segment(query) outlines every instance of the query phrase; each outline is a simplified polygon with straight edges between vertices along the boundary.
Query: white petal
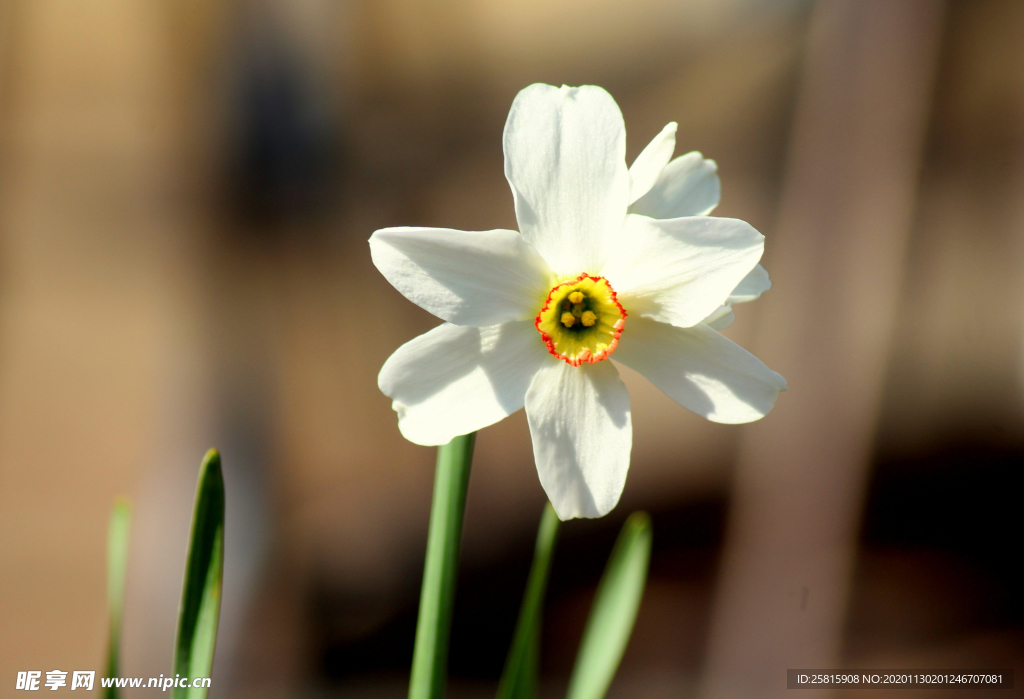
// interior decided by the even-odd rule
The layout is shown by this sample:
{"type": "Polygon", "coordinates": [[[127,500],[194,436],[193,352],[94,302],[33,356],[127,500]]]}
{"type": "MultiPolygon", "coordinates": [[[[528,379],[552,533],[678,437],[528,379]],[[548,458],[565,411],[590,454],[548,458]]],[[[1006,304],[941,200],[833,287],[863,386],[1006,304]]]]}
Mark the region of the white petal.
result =
{"type": "Polygon", "coordinates": [[[541,484],[561,520],[577,517],[600,517],[610,511],[619,500],[628,468],[632,441],[631,419],[628,392],[611,362],[601,361],[596,364],[573,367],[559,360],[545,364],[535,375],[526,396],[526,410],[532,437],[535,459],[541,484]]]}
{"type": "Polygon", "coordinates": [[[643,197],[631,204],[629,212],[661,219],[706,215],[716,207],[720,199],[720,185],[715,161],[703,158],[699,152],[694,151],[675,159],[664,167],[657,181],[643,197]]]}
{"type": "Polygon", "coordinates": [[[534,317],[550,286],[550,272],[541,256],[515,231],[499,230],[476,232],[428,228],[389,228],[376,231],[370,238],[371,257],[376,266],[389,282],[407,298],[436,316],[458,325],[485,326],[534,317]]]}
{"type": "Polygon", "coordinates": [[[665,167],[670,161],[675,148],[675,139],[677,128],[677,123],[671,122],[649,143],[639,155],[629,169],[630,183],[630,200],[631,204],[644,195],[654,186],[665,167]]]}
{"type": "Polygon", "coordinates": [[[759,263],[754,268],[737,286],[729,296],[728,303],[742,303],[752,301],[757,299],[766,291],[770,289],[771,283],[767,270],[759,263]]]}
{"type": "Polygon", "coordinates": [[[769,369],[755,356],[712,329],[702,324],[689,328],[682,328],[641,318],[630,318],[614,358],[639,372],[674,400],[690,410],[714,422],[733,424],[754,421],[766,415],[772,408],[779,392],[786,389],[785,378],[769,369]]]}
{"type": "Polygon", "coordinates": [[[512,188],[520,231],[545,259],[556,274],[564,276],[598,269],[602,263],[605,238],[621,228],[628,202],[629,178],[625,162],[625,130],[620,110],[610,95],[600,87],[588,86],[573,88],[534,84],[522,90],[514,100],[504,129],[505,174],[512,188]]]}
{"type": "Polygon", "coordinates": [[[729,304],[720,306],[701,322],[716,330],[720,331],[725,329],[732,325],[735,320],[735,314],[729,304]]]}
{"type": "Polygon", "coordinates": [[[701,322],[716,330],[721,331],[732,325],[735,320],[735,315],[732,309],[732,304],[749,302],[758,299],[762,293],[770,288],[771,284],[767,271],[759,263],[737,286],[729,296],[726,303],[714,311],[701,322]]]}
{"type": "Polygon", "coordinates": [[[523,407],[525,395],[533,376],[541,365],[552,360],[531,321],[519,321],[485,328],[458,326],[446,323],[410,341],[394,352],[381,369],[377,382],[382,392],[393,399],[393,407],[398,414],[400,429],[405,438],[415,443],[428,446],[444,444],[456,436],[472,432],[492,424],[523,407]]]}
{"type": "Polygon", "coordinates": [[[742,220],[714,217],[696,217],[662,220],[630,215],[619,239],[618,250],[602,272],[618,294],[619,301],[630,315],[641,315],[682,327],[694,326],[725,303],[729,295],[757,263],[763,252],[763,236],[742,220]]]}

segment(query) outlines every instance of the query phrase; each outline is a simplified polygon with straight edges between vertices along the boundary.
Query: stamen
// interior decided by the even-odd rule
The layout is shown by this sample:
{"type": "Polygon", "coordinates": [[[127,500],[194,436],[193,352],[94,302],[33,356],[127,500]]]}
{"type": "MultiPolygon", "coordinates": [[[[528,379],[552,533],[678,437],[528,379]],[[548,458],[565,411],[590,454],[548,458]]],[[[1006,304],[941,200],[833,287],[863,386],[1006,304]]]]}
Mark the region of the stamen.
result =
{"type": "Polygon", "coordinates": [[[568,300],[573,304],[581,304],[585,297],[583,293],[577,290],[572,292],[568,296],[568,300]]]}
{"type": "Polygon", "coordinates": [[[566,312],[562,314],[560,319],[561,323],[567,327],[572,327],[576,321],[576,317],[572,314],[574,313],[566,312]]]}
{"type": "Polygon", "coordinates": [[[592,327],[596,323],[597,319],[597,315],[591,311],[587,311],[583,312],[580,320],[585,327],[592,327]]]}

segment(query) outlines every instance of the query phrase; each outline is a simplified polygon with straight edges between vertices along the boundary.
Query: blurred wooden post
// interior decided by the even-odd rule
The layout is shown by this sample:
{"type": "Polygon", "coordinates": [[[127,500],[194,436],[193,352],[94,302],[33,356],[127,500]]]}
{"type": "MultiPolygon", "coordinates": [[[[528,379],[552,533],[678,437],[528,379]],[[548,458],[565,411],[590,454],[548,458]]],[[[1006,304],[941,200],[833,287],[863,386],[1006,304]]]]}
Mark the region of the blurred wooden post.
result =
{"type": "Polygon", "coordinates": [[[774,412],[762,422],[744,428],[734,480],[726,546],[713,617],[703,696],[716,699],[785,696],[787,668],[830,668],[840,662],[845,609],[855,557],[860,518],[894,316],[901,286],[904,249],[910,228],[944,5],[938,0],[821,0],[814,10],[779,219],[775,234],[769,234],[767,263],[775,286],[763,299],[756,353],[788,379],[790,391],[782,395],[774,412]]]}

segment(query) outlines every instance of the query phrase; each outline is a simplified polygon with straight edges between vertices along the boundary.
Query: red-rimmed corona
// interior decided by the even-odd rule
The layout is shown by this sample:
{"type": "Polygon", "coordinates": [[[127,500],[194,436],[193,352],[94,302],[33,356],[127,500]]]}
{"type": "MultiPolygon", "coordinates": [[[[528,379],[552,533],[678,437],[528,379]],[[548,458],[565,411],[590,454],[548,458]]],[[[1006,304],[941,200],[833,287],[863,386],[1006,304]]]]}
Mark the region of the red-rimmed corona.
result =
{"type": "Polygon", "coordinates": [[[577,367],[585,363],[594,364],[609,357],[615,350],[624,329],[627,315],[609,282],[602,277],[584,273],[575,278],[561,283],[551,289],[534,323],[551,355],[577,367]]]}

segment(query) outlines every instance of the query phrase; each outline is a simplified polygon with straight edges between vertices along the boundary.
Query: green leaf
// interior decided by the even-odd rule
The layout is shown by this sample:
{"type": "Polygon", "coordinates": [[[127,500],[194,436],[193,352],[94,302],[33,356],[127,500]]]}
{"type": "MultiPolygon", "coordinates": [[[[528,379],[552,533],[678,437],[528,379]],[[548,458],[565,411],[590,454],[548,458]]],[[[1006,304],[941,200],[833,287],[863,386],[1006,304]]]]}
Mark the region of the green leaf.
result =
{"type": "Polygon", "coordinates": [[[456,438],[446,445],[439,447],[428,535],[427,547],[409,690],[409,699],[439,699],[443,697],[446,680],[449,640],[457,574],[457,567],[464,511],[475,437],[474,433],[456,438]]]}
{"type": "MultiPolygon", "coordinates": [[[[119,676],[119,653],[124,603],[129,538],[132,515],[131,505],[126,499],[118,499],[115,504],[109,521],[107,543],[107,564],[109,632],[108,659],[106,669],[106,677],[119,676]]],[[[117,699],[120,693],[117,687],[105,688],[104,695],[106,699],[117,699]]]]}
{"type": "MultiPolygon", "coordinates": [[[[184,679],[209,678],[212,666],[216,640],[221,597],[224,537],[225,493],[219,453],[211,448],[206,454],[200,469],[180,611],[178,633],[175,648],[174,671],[184,679]]],[[[172,698],[177,699],[205,699],[208,688],[173,688],[172,698]]]]}
{"type": "Polygon", "coordinates": [[[605,696],[623,655],[632,631],[644,590],[649,564],[652,541],[652,530],[649,515],[638,511],[627,519],[616,542],[599,585],[585,630],[567,694],[567,699],[601,699],[605,696]]]}
{"type": "Polygon", "coordinates": [[[538,530],[534,556],[511,645],[497,693],[497,699],[531,699],[535,696],[539,657],[542,608],[548,580],[550,567],[560,522],[552,506],[546,503],[538,530]]]}

